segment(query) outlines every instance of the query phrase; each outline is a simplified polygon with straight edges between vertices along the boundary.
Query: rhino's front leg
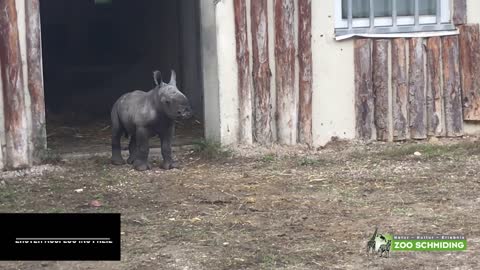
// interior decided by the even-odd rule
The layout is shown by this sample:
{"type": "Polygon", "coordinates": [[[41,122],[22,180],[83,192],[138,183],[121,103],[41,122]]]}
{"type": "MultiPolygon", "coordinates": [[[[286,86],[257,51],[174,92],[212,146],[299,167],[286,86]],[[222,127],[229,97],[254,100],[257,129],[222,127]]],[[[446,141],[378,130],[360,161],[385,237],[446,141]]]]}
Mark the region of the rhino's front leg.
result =
{"type": "Polygon", "coordinates": [[[134,134],[133,136],[131,136],[129,144],[129,158],[127,159],[127,163],[129,164],[133,164],[136,158],[135,156],[136,154],[136,139],[134,134]]]}
{"type": "Polygon", "coordinates": [[[149,147],[149,143],[148,141],[150,136],[149,131],[148,129],[144,128],[138,128],[136,132],[136,134],[135,138],[136,144],[135,159],[133,163],[134,168],[139,171],[143,171],[151,169],[151,165],[148,161],[149,147]]]}
{"type": "Polygon", "coordinates": [[[172,156],[172,152],[171,145],[173,141],[174,133],[174,124],[171,124],[164,133],[160,134],[161,144],[161,151],[163,159],[163,169],[167,170],[175,168],[178,168],[178,164],[173,160],[172,156]]]}

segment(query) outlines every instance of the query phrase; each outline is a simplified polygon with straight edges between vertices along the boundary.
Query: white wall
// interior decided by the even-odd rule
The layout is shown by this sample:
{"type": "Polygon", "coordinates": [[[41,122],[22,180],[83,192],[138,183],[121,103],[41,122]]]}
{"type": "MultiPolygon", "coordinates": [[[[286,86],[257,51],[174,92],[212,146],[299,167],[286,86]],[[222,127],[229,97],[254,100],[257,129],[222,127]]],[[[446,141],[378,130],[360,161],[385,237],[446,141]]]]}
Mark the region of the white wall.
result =
{"type": "Polygon", "coordinates": [[[467,0],[467,19],[468,23],[480,23],[480,1],[476,0],[467,0]]]}
{"type": "Polygon", "coordinates": [[[216,18],[218,70],[220,126],[220,138],[222,143],[227,145],[236,143],[238,140],[239,125],[238,100],[238,74],[236,56],[236,45],[234,17],[234,8],[232,0],[221,0],[216,5],[216,18]]]}
{"type": "Polygon", "coordinates": [[[201,65],[202,79],[204,98],[204,120],[205,138],[213,140],[220,141],[220,117],[219,106],[218,79],[218,69],[216,37],[216,26],[215,13],[213,1],[199,1],[200,12],[201,32],[201,65]]]}
{"type": "Polygon", "coordinates": [[[340,138],[351,139],[355,138],[354,81],[354,72],[353,41],[349,40],[340,42],[334,40],[334,1],[320,1],[312,0],[312,49],[313,65],[312,69],[313,75],[313,95],[312,100],[313,108],[313,141],[316,146],[323,145],[330,141],[333,135],[340,138]]]}

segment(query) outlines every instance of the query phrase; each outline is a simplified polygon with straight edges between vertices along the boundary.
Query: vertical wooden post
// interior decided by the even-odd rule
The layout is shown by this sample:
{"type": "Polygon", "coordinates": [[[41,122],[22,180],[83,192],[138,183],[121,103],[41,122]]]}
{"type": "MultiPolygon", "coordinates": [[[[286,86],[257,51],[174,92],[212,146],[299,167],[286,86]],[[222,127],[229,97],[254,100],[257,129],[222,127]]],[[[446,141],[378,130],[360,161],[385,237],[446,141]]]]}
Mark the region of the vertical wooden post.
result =
{"type": "Polygon", "coordinates": [[[26,167],[30,165],[28,140],[27,113],[24,96],[25,86],[24,88],[22,69],[22,62],[20,53],[19,34],[17,23],[17,14],[15,0],[2,0],[0,3],[0,50],[1,76],[3,83],[4,105],[5,128],[6,136],[6,166],[9,168],[17,168],[26,167]]]}
{"type": "Polygon", "coordinates": [[[374,97],[372,79],[372,60],[371,53],[372,41],[369,39],[356,39],[354,46],[354,58],[355,80],[355,91],[356,127],[357,138],[364,140],[370,140],[374,139],[374,97]]]}
{"type": "Polygon", "coordinates": [[[246,0],[234,0],[235,27],[236,31],[236,46],[238,70],[238,85],[239,107],[239,120],[240,132],[239,139],[241,143],[252,143],[252,112],[253,108],[252,103],[252,98],[251,81],[249,63],[249,54],[247,28],[246,0]]]}
{"type": "Polygon", "coordinates": [[[297,94],[295,91],[295,40],[294,11],[295,9],[294,0],[275,0],[275,45],[276,67],[276,100],[277,134],[279,143],[292,145],[297,142],[298,105],[297,94]]]}
{"type": "Polygon", "coordinates": [[[40,7],[39,0],[26,0],[26,24],[27,46],[28,83],[28,87],[31,99],[32,128],[31,132],[31,136],[33,144],[33,158],[35,162],[40,162],[40,156],[42,152],[46,150],[47,144],[46,136],[45,115],[44,90],[43,87],[41,36],[40,7]]]}
{"type": "Polygon", "coordinates": [[[455,25],[466,24],[467,22],[467,0],[453,0],[453,11],[454,9],[453,16],[453,22],[455,25]]]}
{"type": "Polygon", "coordinates": [[[444,116],[442,108],[442,88],[441,65],[441,41],[440,37],[432,37],[427,40],[427,112],[427,116],[428,136],[445,136],[444,116]]]}
{"type": "Polygon", "coordinates": [[[377,134],[377,140],[383,141],[387,141],[389,137],[388,120],[388,105],[389,107],[388,98],[388,53],[389,41],[384,39],[375,39],[373,43],[372,61],[373,65],[373,88],[375,104],[374,115],[377,134]]]}
{"type": "Polygon", "coordinates": [[[312,46],[311,48],[312,33],[311,0],[298,0],[299,12],[298,32],[299,66],[299,142],[311,145],[312,143],[312,46]]]}
{"type": "Polygon", "coordinates": [[[408,92],[407,69],[406,40],[402,38],[399,38],[392,40],[392,84],[393,106],[393,135],[394,141],[406,140],[408,137],[408,92]]]}
{"type": "Polygon", "coordinates": [[[445,108],[446,118],[446,130],[447,136],[452,137],[463,136],[463,118],[461,96],[460,74],[459,67],[459,59],[458,36],[447,36],[442,38],[443,63],[444,89],[445,108]]]}
{"type": "Polygon", "coordinates": [[[268,29],[267,0],[253,0],[251,3],[251,19],[253,67],[254,105],[254,136],[256,141],[263,144],[268,144],[272,143],[271,109],[270,82],[271,72],[269,62],[268,29]]]}
{"type": "Polygon", "coordinates": [[[423,139],[427,138],[427,131],[426,126],[427,126],[425,93],[424,58],[424,51],[422,38],[413,38],[409,40],[409,118],[409,122],[411,138],[416,139],[423,139]]]}
{"type": "Polygon", "coordinates": [[[479,24],[473,25],[465,25],[460,27],[459,45],[460,47],[460,64],[463,95],[464,119],[467,120],[480,120],[480,37],[479,24]]]}

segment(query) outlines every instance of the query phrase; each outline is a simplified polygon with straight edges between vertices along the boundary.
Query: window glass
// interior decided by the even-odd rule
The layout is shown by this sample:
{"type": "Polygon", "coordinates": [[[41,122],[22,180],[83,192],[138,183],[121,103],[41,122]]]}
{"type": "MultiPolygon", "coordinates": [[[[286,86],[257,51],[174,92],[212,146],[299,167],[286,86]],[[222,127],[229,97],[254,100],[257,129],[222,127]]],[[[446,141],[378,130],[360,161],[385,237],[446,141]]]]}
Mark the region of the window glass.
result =
{"type": "Polygon", "coordinates": [[[419,3],[419,11],[420,15],[436,15],[437,1],[435,0],[420,0],[419,3]]]}
{"type": "Polygon", "coordinates": [[[373,1],[374,5],[374,9],[375,17],[391,17],[392,15],[392,1],[390,0],[375,0],[373,1]]]}
{"type": "MultiPolygon", "coordinates": [[[[370,1],[368,0],[352,0],[352,14],[354,19],[357,18],[368,18],[370,13],[370,1]]],[[[344,19],[348,19],[348,0],[342,0],[342,16],[344,19]]]]}
{"type": "MultiPolygon", "coordinates": [[[[400,16],[413,16],[415,13],[415,1],[413,0],[397,0],[397,15],[400,16]]],[[[419,14],[422,15],[435,15],[436,13],[436,0],[420,0],[419,3],[419,14]]]]}

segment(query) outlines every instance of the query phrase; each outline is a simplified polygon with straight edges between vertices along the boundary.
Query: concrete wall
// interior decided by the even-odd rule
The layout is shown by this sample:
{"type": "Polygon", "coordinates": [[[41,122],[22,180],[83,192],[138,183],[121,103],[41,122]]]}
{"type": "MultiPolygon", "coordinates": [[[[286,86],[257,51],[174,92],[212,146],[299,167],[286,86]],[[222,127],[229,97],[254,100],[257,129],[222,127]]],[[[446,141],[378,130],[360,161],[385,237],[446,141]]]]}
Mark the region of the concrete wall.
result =
{"type": "Polygon", "coordinates": [[[201,32],[200,30],[201,48],[201,73],[204,97],[204,120],[205,138],[221,142],[222,140],[220,132],[220,109],[219,88],[218,71],[217,48],[217,37],[216,24],[215,7],[213,1],[199,1],[200,16],[201,32]]]}
{"type": "Polygon", "coordinates": [[[226,145],[236,143],[238,139],[238,121],[237,70],[235,44],[235,32],[233,8],[233,1],[229,0],[222,0],[215,4],[214,1],[200,1],[201,27],[201,45],[202,73],[204,98],[205,135],[207,139],[217,140],[226,145]]]}
{"type": "Polygon", "coordinates": [[[354,73],[353,40],[348,40],[340,42],[334,40],[334,1],[312,1],[312,49],[313,65],[312,69],[313,75],[313,100],[312,104],[313,108],[313,135],[314,145],[323,145],[330,141],[333,136],[345,139],[352,139],[355,137],[354,84],[354,73]]]}

